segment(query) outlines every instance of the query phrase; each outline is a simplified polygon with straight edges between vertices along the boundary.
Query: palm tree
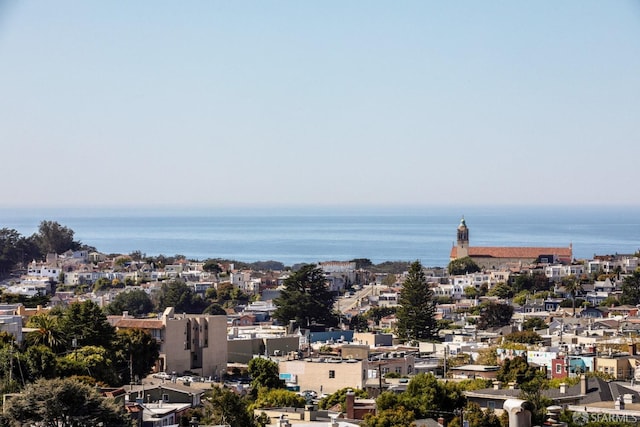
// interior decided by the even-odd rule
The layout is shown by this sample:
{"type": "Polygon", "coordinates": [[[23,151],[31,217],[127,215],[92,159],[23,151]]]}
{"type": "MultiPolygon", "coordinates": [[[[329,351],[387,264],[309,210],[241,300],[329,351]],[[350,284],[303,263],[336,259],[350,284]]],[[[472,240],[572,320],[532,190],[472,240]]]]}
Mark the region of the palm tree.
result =
{"type": "Polygon", "coordinates": [[[28,320],[27,327],[35,329],[27,334],[27,338],[32,345],[44,345],[50,348],[55,352],[63,347],[65,343],[64,335],[59,326],[58,318],[46,313],[41,313],[35,315],[28,320]]]}
{"type": "Polygon", "coordinates": [[[566,292],[571,294],[572,300],[573,316],[574,318],[576,314],[575,309],[575,301],[577,293],[582,292],[583,288],[582,283],[574,275],[570,275],[562,279],[563,288],[565,288],[566,292]]]}

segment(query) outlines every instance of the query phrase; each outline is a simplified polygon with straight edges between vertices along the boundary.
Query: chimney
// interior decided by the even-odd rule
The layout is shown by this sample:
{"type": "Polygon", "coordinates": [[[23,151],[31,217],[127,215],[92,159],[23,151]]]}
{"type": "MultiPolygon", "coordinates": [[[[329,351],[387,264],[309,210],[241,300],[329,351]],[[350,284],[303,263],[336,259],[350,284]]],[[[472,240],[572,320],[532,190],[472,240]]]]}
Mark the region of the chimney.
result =
{"type": "Polygon", "coordinates": [[[559,389],[561,394],[566,394],[567,388],[567,384],[563,382],[559,385],[559,389]]]}
{"type": "Polygon", "coordinates": [[[583,374],[580,378],[580,394],[582,395],[586,395],[588,390],[588,386],[587,377],[584,375],[583,374]]]}
{"type": "Polygon", "coordinates": [[[347,418],[352,420],[355,419],[355,412],[354,408],[355,398],[355,394],[353,390],[349,389],[346,394],[346,402],[345,400],[347,418]]]}
{"type": "Polygon", "coordinates": [[[501,389],[501,382],[497,380],[492,381],[493,387],[494,390],[498,390],[501,389]]]}
{"type": "Polygon", "coordinates": [[[616,410],[624,410],[625,408],[625,403],[622,395],[619,395],[614,404],[616,410]]]}
{"type": "Polygon", "coordinates": [[[305,405],[304,418],[307,421],[316,421],[317,417],[317,412],[315,407],[316,406],[312,404],[310,405],[305,405]]]}
{"type": "Polygon", "coordinates": [[[443,417],[439,417],[437,420],[438,425],[443,427],[445,426],[445,422],[443,417]]]}

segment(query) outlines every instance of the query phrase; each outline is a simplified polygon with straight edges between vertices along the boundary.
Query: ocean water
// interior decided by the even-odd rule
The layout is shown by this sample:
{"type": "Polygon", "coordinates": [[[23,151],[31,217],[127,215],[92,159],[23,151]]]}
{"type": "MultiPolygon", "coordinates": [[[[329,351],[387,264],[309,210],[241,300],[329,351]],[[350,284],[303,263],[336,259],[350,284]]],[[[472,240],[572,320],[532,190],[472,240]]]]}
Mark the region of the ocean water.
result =
{"type": "Polygon", "coordinates": [[[426,266],[446,266],[460,220],[463,215],[470,230],[470,246],[567,246],[572,243],[575,258],[591,258],[595,254],[634,253],[640,249],[640,207],[422,207],[388,208],[379,207],[355,208],[270,208],[266,207],[169,209],[131,208],[92,208],[52,209],[0,208],[0,228],[15,229],[25,236],[35,233],[42,220],[56,221],[75,231],[75,239],[92,246],[105,253],[128,253],[138,250],[147,255],[184,255],[191,259],[223,258],[249,262],[271,260],[281,261],[286,265],[305,262],[367,258],[374,262],[419,260],[426,266]]]}

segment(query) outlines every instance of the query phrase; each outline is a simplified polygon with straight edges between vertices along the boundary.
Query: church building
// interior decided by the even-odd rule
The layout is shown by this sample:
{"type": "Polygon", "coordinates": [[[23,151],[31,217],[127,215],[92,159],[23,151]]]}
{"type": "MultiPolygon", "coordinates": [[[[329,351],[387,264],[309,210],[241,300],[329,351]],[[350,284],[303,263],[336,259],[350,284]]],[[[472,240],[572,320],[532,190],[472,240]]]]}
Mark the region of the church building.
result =
{"type": "Polygon", "coordinates": [[[469,230],[463,217],[457,229],[457,244],[451,248],[450,260],[460,259],[468,256],[483,269],[489,269],[516,268],[538,263],[570,263],[572,260],[572,247],[571,243],[568,247],[482,247],[469,245],[469,230]]]}

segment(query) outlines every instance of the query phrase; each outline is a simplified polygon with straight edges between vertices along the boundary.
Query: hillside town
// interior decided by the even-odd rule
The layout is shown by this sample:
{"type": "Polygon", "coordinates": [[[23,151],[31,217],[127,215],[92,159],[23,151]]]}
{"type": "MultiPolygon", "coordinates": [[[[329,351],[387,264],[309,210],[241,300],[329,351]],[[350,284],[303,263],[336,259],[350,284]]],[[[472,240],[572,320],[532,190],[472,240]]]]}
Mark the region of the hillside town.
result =
{"type": "MultiPolygon", "coordinates": [[[[286,267],[276,262],[257,266],[230,260],[190,260],[182,257],[155,259],[138,254],[105,254],[91,248],[76,248],[24,262],[8,272],[1,285],[0,326],[8,360],[2,367],[5,407],[26,387],[12,352],[31,347],[34,335],[45,328],[33,320],[51,316],[65,316],[70,307],[98,307],[113,331],[144,331],[157,345],[157,355],[139,375],[132,375],[139,353],[131,352],[122,360],[121,375],[99,377],[102,394],[118,402],[136,426],[198,425],[202,418],[213,419],[216,409],[201,409],[215,399],[207,394],[211,389],[229,390],[235,397],[256,396],[256,376],[251,374],[256,359],[275,364],[282,389],[302,399],[298,404],[253,406],[254,421],[269,426],[363,426],[402,425],[433,426],[504,425],[529,427],[544,422],[553,425],[585,425],[597,421],[614,421],[626,426],[640,420],[640,268],[640,254],[598,254],[589,259],[574,259],[571,244],[564,247],[472,247],[469,230],[464,217],[456,229],[448,267],[424,267],[418,262],[390,263],[386,271],[367,260],[319,260],[317,264],[286,267]],[[434,381],[432,388],[457,387],[461,400],[412,410],[410,418],[384,425],[383,417],[399,416],[389,399],[399,402],[429,381],[434,381]],[[320,273],[323,294],[314,300],[323,313],[315,313],[312,305],[299,314],[292,306],[314,287],[306,285],[295,295],[293,285],[320,273]],[[409,287],[428,297],[427,307],[412,320],[410,311],[426,302],[408,294],[409,287]]],[[[95,345],[81,327],[53,352],[77,364],[95,345]]],[[[234,425],[228,415],[208,425],[234,425]]],[[[86,375],[98,379],[92,369],[86,375]]]]}

